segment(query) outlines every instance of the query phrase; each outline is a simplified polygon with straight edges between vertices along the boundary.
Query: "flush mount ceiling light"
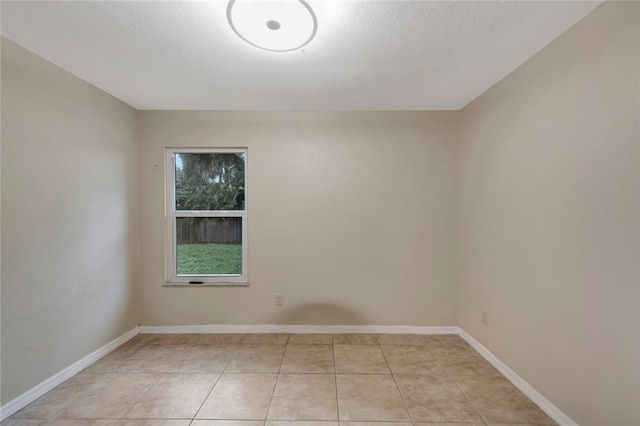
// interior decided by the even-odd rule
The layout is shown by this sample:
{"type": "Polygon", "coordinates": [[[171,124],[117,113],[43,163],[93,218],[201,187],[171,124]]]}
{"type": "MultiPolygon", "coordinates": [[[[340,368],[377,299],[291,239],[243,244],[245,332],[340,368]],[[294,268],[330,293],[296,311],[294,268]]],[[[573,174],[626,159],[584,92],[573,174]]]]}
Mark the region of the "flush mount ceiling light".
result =
{"type": "Polygon", "coordinates": [[[230,0],[227,7],[227,19],[234,32],[247,43],[264,50],[275,52],[286,52],[296,50],[305,46],[315,37],[317,30],[317,19],[313,10],[305,0],[230,0]]]}

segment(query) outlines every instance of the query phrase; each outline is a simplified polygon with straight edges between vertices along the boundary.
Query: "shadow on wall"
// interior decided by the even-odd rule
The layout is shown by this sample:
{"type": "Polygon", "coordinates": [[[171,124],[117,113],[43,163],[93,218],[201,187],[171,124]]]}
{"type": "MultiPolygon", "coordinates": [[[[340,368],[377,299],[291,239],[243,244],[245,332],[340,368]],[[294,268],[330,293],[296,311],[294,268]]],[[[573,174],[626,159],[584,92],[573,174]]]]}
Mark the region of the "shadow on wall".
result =
{"type": "Polygon", "coordinates": [[[318,325],[361,325],[366,324],[365,319],[355,311],[345,306],[335,304],[323,303],[305,303],[285,307],[283,312],[275,316],[276,324],[318,325]]]}

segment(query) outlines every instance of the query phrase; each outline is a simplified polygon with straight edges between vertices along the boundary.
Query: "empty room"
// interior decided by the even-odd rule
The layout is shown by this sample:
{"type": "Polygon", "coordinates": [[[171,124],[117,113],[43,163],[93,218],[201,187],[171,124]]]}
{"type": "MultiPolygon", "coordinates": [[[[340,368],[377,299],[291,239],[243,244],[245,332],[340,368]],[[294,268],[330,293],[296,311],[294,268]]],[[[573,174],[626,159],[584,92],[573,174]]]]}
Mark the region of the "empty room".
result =
{"type": "Polygon", "coordinates": [[[640,3],[621,1],[216,0],[212,1],[1,1],[0,421],[3,426],[528,426],[640,426],[640,3]]]}

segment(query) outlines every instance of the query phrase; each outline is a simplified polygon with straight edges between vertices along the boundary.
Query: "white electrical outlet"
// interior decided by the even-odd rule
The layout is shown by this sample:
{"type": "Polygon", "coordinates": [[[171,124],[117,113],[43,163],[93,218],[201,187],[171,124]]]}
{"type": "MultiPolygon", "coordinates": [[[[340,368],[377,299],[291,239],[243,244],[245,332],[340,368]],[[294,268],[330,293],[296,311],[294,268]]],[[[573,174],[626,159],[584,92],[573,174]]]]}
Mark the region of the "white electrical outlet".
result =
{"type": "Polygon", "coordinates": [[[489,316],[488,312],[483,310],[482,312],[481,310],[481,320],[484,325],[487,326],[489,325],[489,316]]]}
{"type": "Polygon", "coordinates": [[[276,306],[283,306],[283,294],[274,294],[275,307],[276,306]]]}

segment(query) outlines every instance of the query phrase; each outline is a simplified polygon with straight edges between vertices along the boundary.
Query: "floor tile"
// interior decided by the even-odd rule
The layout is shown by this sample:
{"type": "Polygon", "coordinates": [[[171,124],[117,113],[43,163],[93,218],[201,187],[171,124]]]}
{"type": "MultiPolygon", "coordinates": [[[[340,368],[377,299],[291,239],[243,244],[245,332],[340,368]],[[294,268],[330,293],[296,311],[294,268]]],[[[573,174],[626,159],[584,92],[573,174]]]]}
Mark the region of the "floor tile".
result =
{"type": "Polygon", "coordinates": [[[138,335],[126,342],[123,346],[125,345],[130,346],[143,346],[147,344],[147,341],[151,339],[155,335],[145,334],[138,334],[138,335]]]}
{"type": "Polygon", "coordinates": [[[267,420],[338,420],[335,376],[327,374],[281,374],[278,379],[268,414],[267,420]]]}
{"type": "Polygon", "coordinates": [[[160,380],[161,375],[155,374],[114,374],[110,373],[92,375],[98,381],[69,401],[65,408],[55,417],[60,418],[83,419],[118,419],[124,416],[134,404],[139,399],[160,380]]]}
{"type": "Polygon", "coordinates": [[[395,379],[400,392],[408,406],[418,405],[426,401],[437,400],[465,400],[467,399],[463,393],[458,387],[455,382],[448,377],[443,375],[396,375],[395,379]]]}
{"type": "Polygon", "coordinates": [[[136,354],[137,350],[130,346],[121,346],[105,356],[84,370],[82,371],[85,373],[111,373],[115,372],[120,364],[125,360],[136,354]]]}
{"type": "Polygon", "coordinates": [[[138,335],[75,376],[2,422],[3,426],[339,426],[410,426],[412,420],[415,426],[477,426],[486,421],[490,426],[555,424],[548,416],[503,376],[465,341],[457,335],[321,334],[223,334],[175,335],[138,335]]]}
{"type": "Polygon", "coordinates": [[[408,422],[340,422],[340,426],[412,426],[412,423],[408,422]]]}
{"type": "Polygon", "coordinates": [[[325,421],[267,421],[264,426],[339,426],[339,422],[325,421]]]}
{"type": "Polygon", "coordinates": [[[187,350],[182,356],[180,360],[173,364],[169,371],[171,373],[221,373],[226,367],[237,351],[239,346],[231,345],[194,345],[187,350]]]}
{"type": "Polygon", "coordinates": [[[119,420],[116,424],[116,426],[189,426],[192,420],[176,420],[154,419],[125,419],[123,420],[119,420]]]}
{"type": "Polygon", "coordinates": [[[333,336],[329,334],[293,334],[289,336],[288,344],[316,344],[331,345],[333,342],[333,336]]]}
{"type": "Polygon", "coordinates": [[[422,335],[400,334],[378,334],[377,337],[379,344],[384,345],[423,345],[422,335]]]}
{"type": "Polygon", "coordinates": [[[464,339],[457,335],[449,334],[443,335],[425,335],[421,336],[422,344],[432,347],[442,346],[446,346],[459,345],[467,346],[468,344],[464,339]]]}
{"type": "MultiPolygon", "coordinates": [[[[446,422],[448,423],[416,423],[413,425],[418,426],[485,426],[485,423],[461,423],[455,422],[457,423],[446,422]]],[[[512,426],[528,426],[526,425],[509,425],[512,426]]],[[[536,426],[534,425],[527,425],[530,426],[536,426]]]]}
{"type": "Polygon", "coordinates": [[[173,364],[172,364],[168,372],[169,373],[219,373],[223,372],[229,361],[219,361],[207,359],[183,359],[173,364]]]}
{"type": "Polygon", "coordinates": [[[466,357],[473,358],[477,358],[482,356],[469,345],[448,345],[446,346],[435,346],[430,349],[435,356],[439,358],[447,358],[451,357],[462,358],[466,357]]]}
{"type": "Polygon", "coordinates": [[[381,347],[385,357],[393,374],[445,374],[445,371],[435,357],[427,347],[423,346],[393,345],[382,345],[381,347]]]}
{"type": "Polygon", "coordinates": [[[375,345],[334,345],[336,372],[342,374],[389,374],[391,373],[387,363],[379,346],[375,345]]]}
{"type": "Polygon", "coordinates": [[[285,344],[288,342],[289,336],[288,334],[266,334],[251,334],[247,335],[243,341],[243,343],[254,344],[285,344]]]}
{"type": "Polygon", "coordinates": [[[93,383],[87,383],[86,377],[98,377],[95,375],[80,374],[71,378],[17,412],[11,416],[11,420],[22,419],[43,419],[52,418],[59,414],[67,405],[72,399],[87,391],[93,383]]]}
{"type": "Polygon", "coordinates": [[[340,334],[336,335],[333,335],[333,344],[337,345],[340,344],[345,344],[354,345],[352,344],[361,345],[370,344],[377,345],[378,341],[375,335],[371,334],[340,334]]]}
{"type": "Polygon", "coordinates": [[[283,373],[335,373],[333,345],[307,344],[289,344],[286,349],[280,372],[283,373]]]}
{"type": "Polygon", "coordinates": [[[264,426],[264,421],[253,421],[231,420],[194,420],[191,424],[191,426],[264,426]]]}
{"type": "Polygon", "coordinates": [[[285,349],[285,345],[281,344],[242,344],[226,368],[225,372],[230,373],[278,373],[281,365],[285,349]]]}
{"type": "Polygon", "coordinates": [[[244,334],[203,334],[205,335],[200,335],[196,343],[204,345],[230,345],[239,344],[243,342],[246,337],[244,334]]]}
{"type": "Polygon", "coordinates": [[[123,374],[132,373],[167,373],[178,360],[172,357],[170,357],[163,359],[146,359],[143,357],[136,356],[129,359],[118,364],[114,372],[123,374]]]}
{"type": "Polygon", "coordinates": [[[382,375],[336,375],[337,384],[339,415],[340,421],[411,421],[394,380],[392,376],[382,375]]]}
{"type": "MultiPolygon", "coordinates": [[[[490,422],[485,424],[487,425],[485,426],[549,426],[548,424],[542,423],[537,424],[527,423],[526,424],[522,423],[496,423],[490,422]]],[[[447,424],[443,426],[450,426],[447,424]]]]}
{"type": "Polygon", "coordinates": [[[199,344],[190,347],[182,356],[183,359],[201,359],[229,361],[233,357],[240,347],[240,345],[227,345],[229,344],[211,345],[199,344]]]}
{"type": "Polygon", "coordinates": [[[266,419],[267,414],[277,379],[277,374],[228,374],[224,373],[216,384],[196,416],[197,419],[256,420],[262,420],[266,419]]]}
{"type": "Polygon", "coordinates": [[[175,363],[179,361],[188,349],[188,347],[183,345],[149,345],[142,348],[135,354],[125,359],[117,365],[116,372],[120,373],[167,373],[175,363]]]}
{"type": "Polygon", "coordinates": [[[550,418],[538,407],[532,402],[525,398],[514,398],[497,401],[492,401],[480,400],[474,401],[475,406],[488,423],[502,423],[543,424],[553,425],[556,423],[550,418]]]}
{"type": "Polygon", "coordinates": [[[216,374],[167,374],[145,394],[143,398],[126,414],[125,418],[148,419],[180,419],[193,418],[220,376],[216,374]]]}
{"type": "Polygon", "coordinates": [[[414,422],[441,422],[445,423],[458,422],[466,423],[471,422],[482,422],[482,418],[472,404],[467,400],[414,400],[406,402],[414,422]]]}
{"type": "Polygon", "coordinates": [[[491,364],[481,357],[469,357],[465,356],[460,358],[452,357],[437,358],[449,375],[455,375],[459,376],[470,375],[499,376],[500,374],[491,364]]]}
{"type": "Polygon", "coordinates": [[[41,426],[114,426],[117,424],[117,420],[113,419],[54,419],[52,420],[48,420],[41,426]]]}
{"type": "Polygon", "coordinates": [[[153,335],[149,335],[148,339],[146,340],[146,344],[176,345],[177,344],[196,344],[201,335],[198,334],[157,334],[153,335]]]}
{"type": "Polygon", "coordinates": [[[451,376],[452,379],[471,401],[494,401],[517,398],[526,399],[525,395],[503,376],[451,376]]]}

